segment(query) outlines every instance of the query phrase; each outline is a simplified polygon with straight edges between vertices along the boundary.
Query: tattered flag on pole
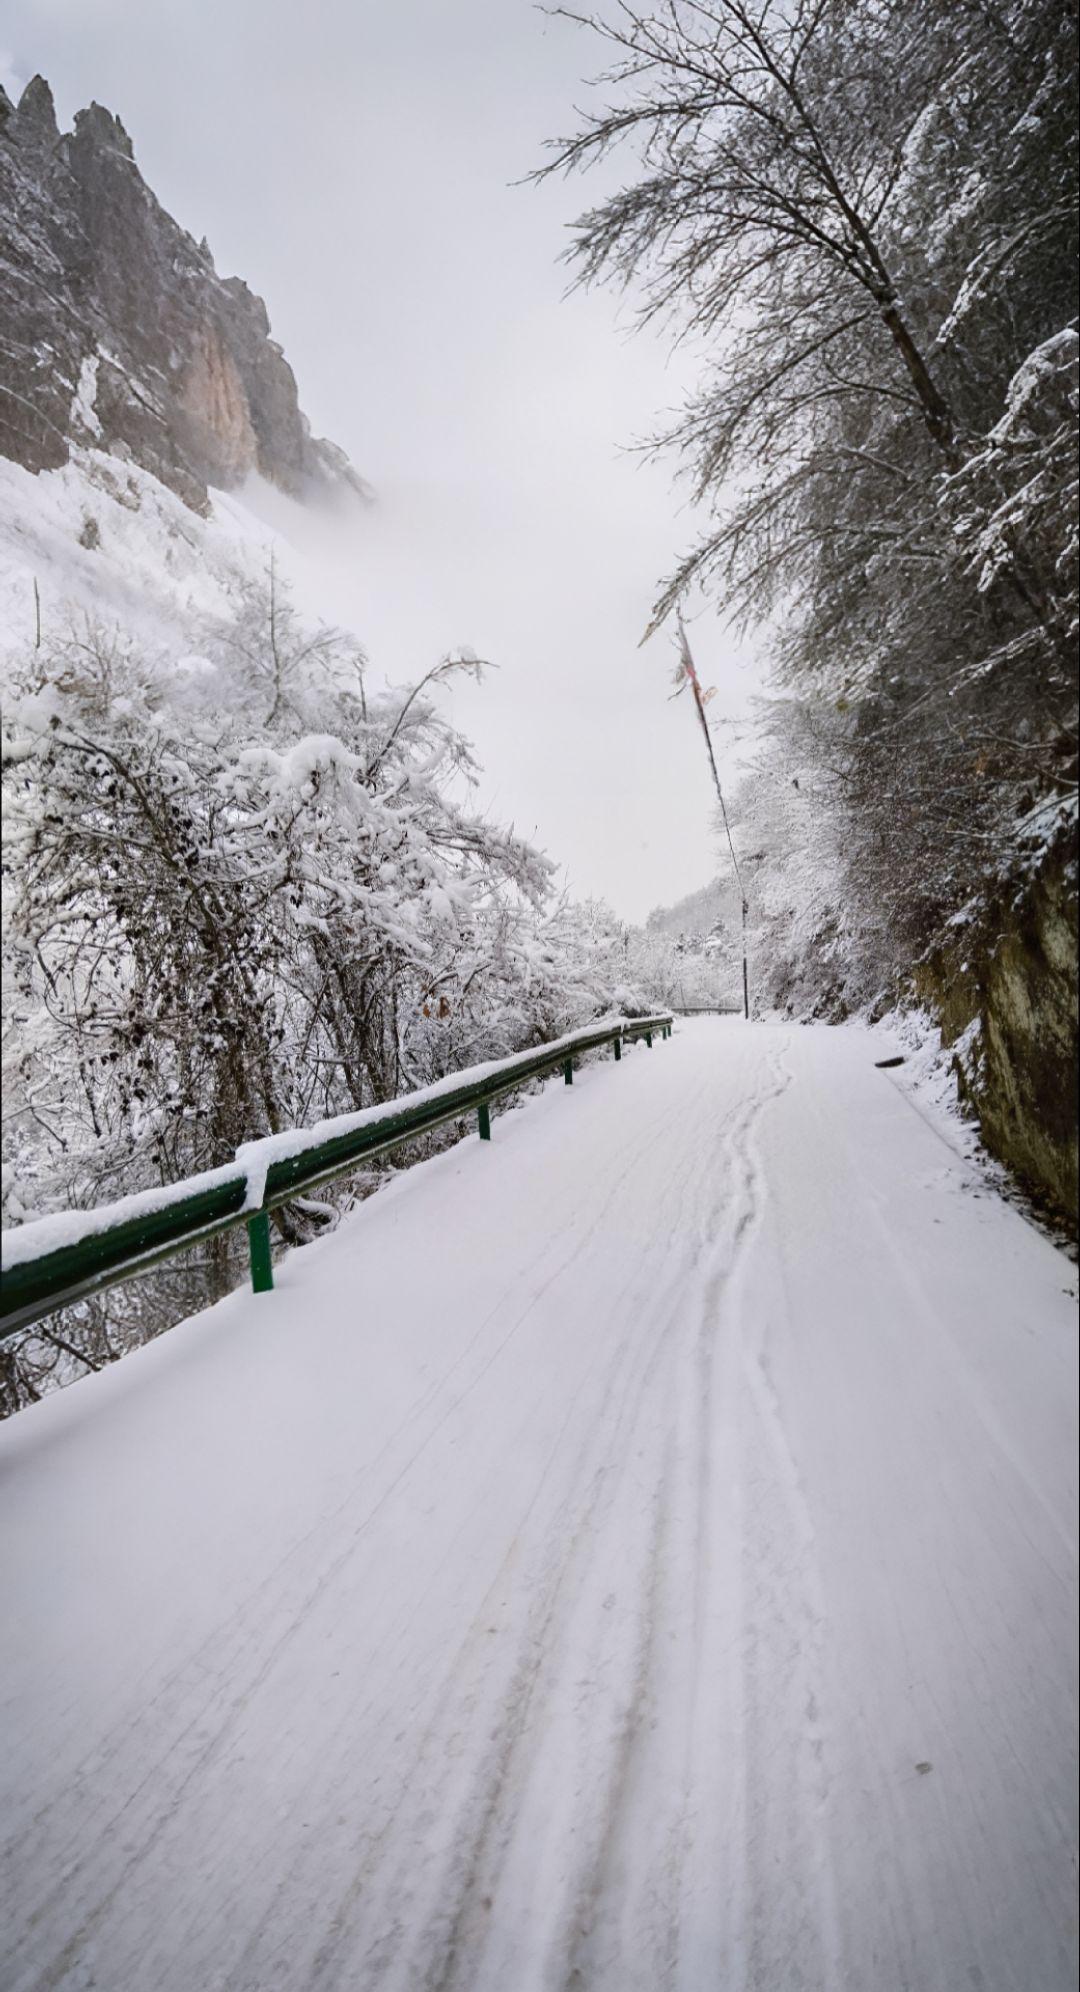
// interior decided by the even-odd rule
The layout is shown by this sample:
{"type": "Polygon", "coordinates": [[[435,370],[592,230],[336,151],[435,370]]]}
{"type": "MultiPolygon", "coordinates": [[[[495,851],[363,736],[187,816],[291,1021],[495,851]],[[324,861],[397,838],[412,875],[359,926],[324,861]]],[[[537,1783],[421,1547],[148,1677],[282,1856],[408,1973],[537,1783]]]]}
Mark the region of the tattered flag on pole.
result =
{"type": "Polygon", "coordinates": [[[697,675],[681,614],[678,618],[679,660],[675,673],[676,695],[690,685],[705,741],[712,774],[741,903],[744,1016],[749,1019],[747,938],[747,922],[748,904],[733,841],[715,757],[712,739],[705,713],[705,706],[715,695],[716,687],[711,687],[703,693],[697,675]]]}

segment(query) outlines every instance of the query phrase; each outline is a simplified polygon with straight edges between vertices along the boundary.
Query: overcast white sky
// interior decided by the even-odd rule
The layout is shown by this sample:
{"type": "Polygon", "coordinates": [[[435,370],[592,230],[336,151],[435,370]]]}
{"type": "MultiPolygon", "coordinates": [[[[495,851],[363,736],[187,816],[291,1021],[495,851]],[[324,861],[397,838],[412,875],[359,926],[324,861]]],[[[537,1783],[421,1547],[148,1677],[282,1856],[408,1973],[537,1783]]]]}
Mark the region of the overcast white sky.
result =
{"type": "MultiPolygon", "coordinates": [[[[340,443],[378,493],[377,507],[325,546],[324,613],[357,627],[376,665],[397,681],[413,676],[453,645],[467,644],[502,667],[482,688],[455,692],[452,711],[485,760],[484,798],[565,866],[574,891],[602,894],[630,920],[701,885],[717,870],[707,770],[686,700],[669,703],[672,651],[665,635],[637,649],[657,580],[696,533],[666,466],[643,462],[628,449],[681,399],[689,365],[652,337],[630,336],[631,308],[609,292],[565,297],[567,224],[602,191],[590,178],[538,188],[513,185],[543,158],[543,140],[570,128],[602,53],[585,33],[514,0],[216,0],[6,0],[0,34],[10,88],[40,69],[52,83],[62,124],[93,98],[123,118],[147,182],[185,228],[208,239],[220,273],[241,275],[264,297],[314,429],[340,443]]],[[[739,715],[758,685],[754,661],[707,611],[692,626],[699,670],[719,690],[711,713],[739,715]]]]}

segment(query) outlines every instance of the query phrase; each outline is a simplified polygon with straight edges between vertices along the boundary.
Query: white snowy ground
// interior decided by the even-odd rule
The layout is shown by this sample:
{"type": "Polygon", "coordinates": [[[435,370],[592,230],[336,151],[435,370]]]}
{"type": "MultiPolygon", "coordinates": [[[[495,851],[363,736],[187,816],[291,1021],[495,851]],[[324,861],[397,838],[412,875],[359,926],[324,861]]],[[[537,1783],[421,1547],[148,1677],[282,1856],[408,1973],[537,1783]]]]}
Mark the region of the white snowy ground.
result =
{"type": "Polygon", "coordinates": [[[544,1095],[376,1196],[331,1238],[290,1257],[271,1296],[237,1295],[121,1364],[24,1413],[0,1433],[5,1987],[140,1992],[664,1991],[1061,1992],[1073,1982],[1075,1274],[1057,1250],[991,1193],[884,1071],[882,1032],[753,1026],[709,1018],[544,1095]]]}
{"type": "Polygon", "coordinates": [[[214,492],[210,518],[202,519],[149,473],[93,448],[76,448],[66,466],[36,475],[0,457],[0,680],[13,661],[28,662],[35,632],[34,578],[38,579],[42,630],[45,640],[62,638],[86,616],[105,627],[179,655],[199,648],[207,624],[235,610],[243,586],[264,585],[273,534],[237,496],[214,492]],[[88,525],[93,529],[94,545],[82,543],[88,525]]]}

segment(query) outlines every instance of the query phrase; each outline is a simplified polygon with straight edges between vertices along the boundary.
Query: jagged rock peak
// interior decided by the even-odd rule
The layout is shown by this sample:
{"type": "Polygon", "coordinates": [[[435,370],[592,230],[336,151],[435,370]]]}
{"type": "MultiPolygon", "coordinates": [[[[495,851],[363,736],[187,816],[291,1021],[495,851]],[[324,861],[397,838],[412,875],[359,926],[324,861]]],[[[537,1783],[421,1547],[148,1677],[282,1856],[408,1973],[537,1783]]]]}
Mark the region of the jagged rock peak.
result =
{"type": "Polygon", "coordinates": [[[80,442],[135,459],[198,510],[206,510],[209,486],[230,488],[256,470],[294,497],[345,487],[366,496],[366,488],[340,449],[314,438],[299,407],[295,377],[271,333],[266,306],[240,278],[218,278],[206,239],[197,244],[161,207],[139,171],[130,137],[118,116],[95,102],[75,116],[73,132],[59,133],[50,85],[39,75],[28,84],[15,108],[0,89],[0,210],[7,224],[0,238],[0,451],[33,471],[59,466],[80,442]]]}
{"type": "Polygon", "coordinates": [[[26,85],[12,114],[18,122],[18,142],[25,145],[54,146],[60,137],[52,91],[46,80],[37,74],[26,85]]]}
{"type": "Polygon", "coordinates": [[[94,100],[89,107],[76,113],[74,123],[75,134],[93,143],[112,146],[125,157],[134,161],[134,149],[130,138],[120,119],[94,100]]]}

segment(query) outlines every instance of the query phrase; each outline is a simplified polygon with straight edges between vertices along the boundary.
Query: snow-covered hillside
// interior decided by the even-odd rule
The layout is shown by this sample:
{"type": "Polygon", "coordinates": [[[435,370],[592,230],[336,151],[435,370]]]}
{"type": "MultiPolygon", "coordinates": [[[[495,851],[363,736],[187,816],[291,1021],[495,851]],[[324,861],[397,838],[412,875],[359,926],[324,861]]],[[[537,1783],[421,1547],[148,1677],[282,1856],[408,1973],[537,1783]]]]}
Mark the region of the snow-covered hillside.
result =
{"type": "Polygon", "coordinates": [[[151,473],[97,448],[75,447],[67,465],[35,473],[0,457],[0,655],[7,664],[27,658],[36,641],[39,613],[42,641],[63,638],[87,616],[102,627],[180,654],[197,648],[201,625],[226,615],[246,585],[264,584],[274,535],[235,494],[213,491],[207,518],[192,510],[151,473]]]}
{"type": "Polygon", "coordinates": [[[340,449],[311,435],[291,368],[271,332],[266,306],[239,277],[219,276],[208,243],[196,241],[161,205],[139,170],[131,140],[119,118],[96,103],[76,115],[72,131],[60,131],[48,82],[37,75],[13,104],[0,87],[0,202],[5,218],[0,260],[0,654],[8,663],[40,642],[47,648],[89,618],[104,634],[180,655],[197,648],[204,624],[227,616],[252,582],[265,584],[271,534],[237,493],[260,486],[280,502],[357,508],[371,494],[340,449]]]}

